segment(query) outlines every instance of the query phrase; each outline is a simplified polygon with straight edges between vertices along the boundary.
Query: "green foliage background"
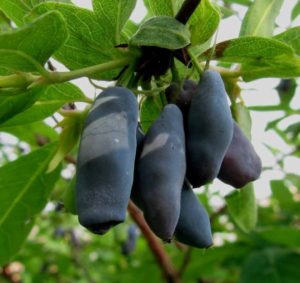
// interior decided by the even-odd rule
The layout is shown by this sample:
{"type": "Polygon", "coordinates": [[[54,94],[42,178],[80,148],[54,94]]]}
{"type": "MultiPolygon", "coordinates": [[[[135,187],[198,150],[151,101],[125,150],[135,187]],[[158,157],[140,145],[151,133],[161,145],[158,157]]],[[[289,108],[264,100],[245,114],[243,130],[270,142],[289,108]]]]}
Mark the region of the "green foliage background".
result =
{"type": "MultiPolygon", "coordinates": [[[[146,131],[165,105],[164,91],[171,81],[181,81],[185,78],[198,79],[207,59],[216,60],[214,67],[221,73],[230,99],[233,116],[250,138],[251,128],[250,111],[272,112],[281,110],[281,116],[268,124],[266,130],[275,132],[292,151],[288,156],[270,145],[265,145],[278,161],[276,169],[285,177],[270,181],[272,193],[265,205],[257,204],[252,184],[225,197],[226,205],[220,209],[213,206],[211,200],[222,195],[208,186],[201,189],[199,197],[209,212],[216,245],[206,251],[193,249],[174,243],[161,246],[178,271],[181,282],[226,283],[256,283],[297,283],[300,277],[300,175],[285,172],[284,161],[290,156],[299,157],[300,108],[291,108],[291,102],[297,95],[297,79],[300,74],[300,27],[292,27],[279,34],[274,33],[277,18],[284,0],[225,0],[221,1],[203,0],[185,25],[174,19],[184,0],[143,0],[148,12],[140,25],[129,19],[136,4],[136,0],[93,0],[93,11],[77,7],[71,1],[23,0],[0,0],[0,257],[0,282],[163,282],[162,271],[142,233],[138,233],[136,246],[130,255],[122,255],[121,248],[128,237],[127,229],[134,221],[129,216],[126,223],[118,226],[102,237],[92,235],[79,226],[74,209],[74,164],[83,121],[92,100],[70,80],[86,76],[97,89],[100,80],[112,81],[130,88],[138,95],[140,103],[140,120],[146,131]],[[280,104],[246,107],[243,102],[239,83],[270,77],[281,78],[281,83],[277,89],[280,104]],[[214,36],[223,19],[236,14],[237,4],[249,9],[242,21],[239,37],[214,45],[214,36]],[[153,75],[147,78],[145,73],[138,74],[137,69],[149,54],[147,50],[162,50],[175,56],[170,68],[161,76],[157,74],[157,66],[146,65],[153,75]],[[63,131],[57,131],[46,122],[59,112],[62,119],[57,125],[63,131]],[[54,59],[64,65],[70,72],[55,72],[49,61],[54,59]],[[87,110],[74,110],[74,103],[83,102],[87,110]],[[183,62],[178,54],[182,50],[191,62],[183,62]]],[[[291,24],[300,16],[300,1],[296,2],[289,19],[291,24]]]]}

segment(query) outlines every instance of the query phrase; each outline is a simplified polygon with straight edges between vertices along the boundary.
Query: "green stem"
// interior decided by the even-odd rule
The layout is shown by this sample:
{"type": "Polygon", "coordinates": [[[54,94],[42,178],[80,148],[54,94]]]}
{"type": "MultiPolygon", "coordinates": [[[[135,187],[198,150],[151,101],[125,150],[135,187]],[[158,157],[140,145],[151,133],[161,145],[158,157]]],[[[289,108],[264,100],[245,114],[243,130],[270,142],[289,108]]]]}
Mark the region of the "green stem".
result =
{"type": "Polygon", "coordinates": [[[193,65],[196,69],[200,76],[201,76],[201,75],[203,72],[201,65],[198,61],[197,56],[190,50],[192,49],[187,49],[189,55],[192,61],[193,65]]]}
{"type": "Polygon", "coordinates": [[[147,96],[153,96],[153,93],[162,92],[160,91],[165,91],[165,89],[169,86],[162,86],[164,87],[160,87],[154,88],[150,90],[146,90],[130,89],[136,94],[143,94],[147,96]]]}
{"type": "Polygon", "coordinates": [[[208,68],[209,70],[209,66],[210,62],[214,55],[216,50],[217,40],[219,29],[220,28],[218,28],[215,35],[213,47],[211,49],[209,57],[206,62],[204,69],[205,72],[208,68]]]}
{"type": "Polygon", "coordinates": [[[35,87],[33,86],[52,84],[57,83],[61,83],[73,80],[82,77],[87,77],[97,73],[105,72],[114,69],[126,66],[127,65],[132,61],[132,57],[127,57],[104,63],[100,64],[80,69],[68,72],[53,72],[49,73],[49,77],[47,78],[41,77],[37,80],[36,80],[28,87],[30,88],[35,87]]]}
{"type": "Polygon", "coordinates": [[[20,74],[16,74],[4,76],[0,76],[0,88],[23,88],[29,86],[27,85],[36,79],[40,77],[36,76],[35,76],[29,73],[18,73],[20,74]]]}

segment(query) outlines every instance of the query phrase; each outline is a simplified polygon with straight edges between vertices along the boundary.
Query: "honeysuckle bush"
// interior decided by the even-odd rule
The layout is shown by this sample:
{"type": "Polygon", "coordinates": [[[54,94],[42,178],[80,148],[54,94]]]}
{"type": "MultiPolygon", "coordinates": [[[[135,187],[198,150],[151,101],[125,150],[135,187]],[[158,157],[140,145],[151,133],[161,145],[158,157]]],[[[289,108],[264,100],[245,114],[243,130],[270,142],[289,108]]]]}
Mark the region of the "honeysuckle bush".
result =
{"type": "Polygon", "coordinates": [[[285,171],[285,160],[290,156],[299,157],[300,109],[291,107],[292,100],[297,98],[297,79],[300,74],[300,27],[292,25],[300,13],[300,2],[296,0],[290,16],[291,27],[279,34],[275,32],[276,20],[282,7],[284,0],[225,0],[221,1],[143,0],[148,13],[140,23],[133,22],[130,17],[136,5],[137,0],[92,0],[93,10],[82,9],[70,1],[24,0],[0,0],[0,108],[1,154],[0,183],[0,249],[1,281],[6,282],[157,282],[165,280],[169,282],[299,282],[300,208],[299,196],[300,176],[285,171]],[[283,178],[270,180],[272,193],[265,205],[257,205],[253,183],[224,197],[226,205],[216,208],[210,200],[221,194],[207,185],[198,196],[210,214],[216,245],[206,251],[188,248],[175,242],[157,247],[173,266],[171,271],[152,253],[144,230],[137,229],[134,216],[102,237],[93,235],[79,227],[74,206],[74,166],[83,123],[93,98],[72,82],[76,78],[87,77],[98,93],[103,89],[103,80],[132,89],[139,99],[140,122],[145,132],[157,117],[166,103],[165,90],[172,82],[182,83],[184,79],[198,80],[209,60],[209,67],[221,73],[231,104],[232,115],[249,138],[251,131],[250,110],[265,112],[280,111],[280,117],[268,123],[266,131],[274,131],[291,150],[289,155],[270,145],[265,145],[278,161],[271,170],[281,171],[283,178]],[[244,103],[240,82],[250,82],[263,78],[277,78],[281,81],[277,88],[279,103],[275,105],[260,105],[249,107],[244,103]],[[240,36],[223,42],[218,41],[217,31],[225,18],[237,15],[237,5],[241,5],[248,10],[241,21],[240,36]],[[55,71],[55,62],[62,64],[68,71],[55,71]],[[78,103],[86,105],[82,111],[75,108],[78,103]],[[51,117],[55,119],[56,127],[50,126],[51,117]]]}

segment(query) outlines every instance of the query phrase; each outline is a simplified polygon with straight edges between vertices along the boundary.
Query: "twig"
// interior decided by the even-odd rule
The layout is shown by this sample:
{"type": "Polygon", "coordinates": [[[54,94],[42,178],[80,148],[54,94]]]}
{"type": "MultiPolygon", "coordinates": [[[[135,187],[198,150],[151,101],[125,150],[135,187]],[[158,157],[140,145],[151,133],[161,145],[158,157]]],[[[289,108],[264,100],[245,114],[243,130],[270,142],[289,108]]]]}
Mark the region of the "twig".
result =
{"type": "Polygon", "coordinates": [[[179,275],[181,278],[184,273],[191,259],[191,255],[192,255],[193,248],[189,247],[188,247],[187,251],[185,253],[183,261],[179,270],[179,275]]]}
{"type": "Polygon", "coordinates": [[[151,230],[145,220],[140,210],[130,201],[128,208],[129,213],[133,219],[139,227],[147,241],[150,249],[151,249],[164,275],[166,282],[171,283],[180,283],[179,275],[177,271],[174,267],[170,259],[165,251],[162,246],[162,245],[151,230]]]}
{"type": "Polygon", "coordinates": [[[193,13],[198,6],[201,2],[201,0],[186,0],[182,5],[180,9],[175,18],[180,22],[184,24],[186,24],[193,13]]]}

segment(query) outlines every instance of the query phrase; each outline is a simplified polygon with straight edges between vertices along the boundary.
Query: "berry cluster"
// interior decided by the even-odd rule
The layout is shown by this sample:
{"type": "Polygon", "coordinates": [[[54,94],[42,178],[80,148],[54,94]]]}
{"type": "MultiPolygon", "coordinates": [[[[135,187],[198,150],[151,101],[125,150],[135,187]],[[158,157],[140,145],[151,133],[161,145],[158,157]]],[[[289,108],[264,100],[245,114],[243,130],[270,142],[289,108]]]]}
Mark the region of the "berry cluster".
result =
{"type": "Polygon", "coordinates": [[[258,178],[261,171],[261,162],[252,145],[232,118],[223,81],[219,74],[213,71],[204,71],[198,84],[191,81],[185,81],[182,89],[173,84],[166,90],[166,96],[171,103],[165,106],[160,116],[151,126],[145,136],[138,125],[138,105],[135,97],[130,90],[120,87],[114,87],[104,90],[95,101],[86,120],[82,136],[78,158],[76,195],[78,216],[80,223],[94,233],[103,234],[111,227],[125,221],[126,211],[130,198],[143,211],[146,222],[155,234],[166,242],[173,238],[188,245],[200,248],[206,248],[212,245],[212,237],[209,216],[191,188],[198,187],[208,183],[217,177],[224,182],[238,188],[258,178]]]}

